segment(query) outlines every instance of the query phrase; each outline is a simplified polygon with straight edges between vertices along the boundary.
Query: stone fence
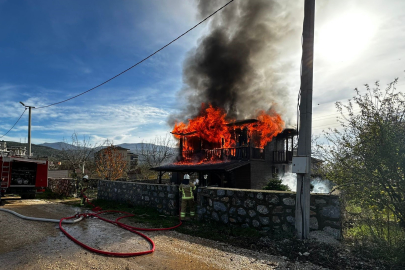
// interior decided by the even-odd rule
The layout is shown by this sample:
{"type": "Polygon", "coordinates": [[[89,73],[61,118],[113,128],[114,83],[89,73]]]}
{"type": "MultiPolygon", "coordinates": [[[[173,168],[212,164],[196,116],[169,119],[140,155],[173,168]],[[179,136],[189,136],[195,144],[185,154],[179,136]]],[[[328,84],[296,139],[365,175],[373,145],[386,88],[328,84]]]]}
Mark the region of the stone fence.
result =
{"type": "MultiPolygon", "coordinates": [[[[197,215],[199,220],[212,221],[247,228],[253,228],[264,231],[278,231],[293,232],[295,221],[295,200],[296,194],[292,192],[285,192],[261,190],[248,190],[208,187],[210,188],[199,188],[197,192],[197,215]]],[[[177,185],[167,185],[121,182],[100,180],[98,187],[98,198],[131,204],[153,207],[162,213],[170,215],[179,215],[179,193],[177,185]]],[[[339,197],[335,195],[311,194],[310,229],[326,231],[337,239],[341,239],[341,218],[339,197]]]]}
{"type": "Polygon", "coordinates": [[[179,215],[179,195],[178,186],[173,185],[153,184],[126,182],[114,181],[100,180],[98,186],[98,194],[97,198],[100,199],[122,202],[134,205],[148,206],[156,209],[160,212],[169,215],[179,215]]]}
{"type": "MultiPolygon", "coordinates": [[[[200,220],[214,220],[226,224],[232,224],[247,228],[254,228],[266,231],[278,231],[293,232],[295,228],[295,205],[296,193],[292,192],[259,190],[250,190],[219,188],[200,188],[198,195],[197,215],[200,220]]],[[[311,194],[310,205],[310,230],[322,230],[332,235],[337,239],[341,238],[341,219],[339,197],[335,195],[311,194]]]]}

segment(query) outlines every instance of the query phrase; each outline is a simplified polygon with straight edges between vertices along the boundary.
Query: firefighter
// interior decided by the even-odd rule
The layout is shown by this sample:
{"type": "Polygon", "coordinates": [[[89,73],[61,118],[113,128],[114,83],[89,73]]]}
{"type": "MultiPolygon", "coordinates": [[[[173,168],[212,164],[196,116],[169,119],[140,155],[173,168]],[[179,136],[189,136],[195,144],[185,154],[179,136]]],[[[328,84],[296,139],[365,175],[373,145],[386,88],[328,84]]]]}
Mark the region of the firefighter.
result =
{"type": "Polygon", "coordinates": [[[88,185],[88,175],[84,175],[82,179],[79,184],[80,195],[81,199],[81,205],[83,206],[86,200],[86,196],[87,197],[85,192],[87,191],[88,185]]]}
{"type": "MultiPolygon", "coordinates": [[[[179,190],[182,198],[180,216],[181,220],[184,221],[186,216],[186,212],[187,206],[189,207],[190,211],[190,217],[194,219],[195,213],[195,207],[194,196],[193,192],[196,188],[196,187],[195,183],[190,183],[190,176],[187,174],[185,174],[182,183],[179,187],[179,190]]],[[[198,180],[195,182],[198,183],[198,180]]]]}

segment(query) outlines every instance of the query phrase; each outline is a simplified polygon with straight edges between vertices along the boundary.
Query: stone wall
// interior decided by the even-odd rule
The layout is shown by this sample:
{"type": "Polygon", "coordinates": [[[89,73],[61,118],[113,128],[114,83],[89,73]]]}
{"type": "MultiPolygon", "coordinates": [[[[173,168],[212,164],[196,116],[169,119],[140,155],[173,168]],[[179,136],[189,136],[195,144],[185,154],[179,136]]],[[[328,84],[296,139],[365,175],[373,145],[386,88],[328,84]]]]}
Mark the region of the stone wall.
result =
{"type": "Polygon", "coordinates": [[[100,180],[98,186],[98,194],[97,198],[107,200],[121,202],[131,204],[151,207],[156,209],[161,213],[169,215],[179,215],[179,195],[178,186],[174,185],[152,184],[115,181],[100,180]]]}
{"type": "MultiPolygon", "coordinates": [[[[224,188],[211,188],[199,188],[197,192],[197,215],[199,220],[213,220],[221,223],[266,231],[276,231],[293,232],[295,223],[295,200],[296,194],[292,192],[285,192],[245,189],[247,190],[224,188]]],[[[136,183],[100,180],[98,187],[98,198],[137,205],[153,207],[163,214],[179,215],[179,193],[177,185],[167,185],[136,183]]],[[[310,230],[323,230],[332,235],[337,239],[341,239],[341,219],[339,197],[334,195],[311,194],[310,230]]]]}
{"type": "MultiPolygon", "coordinates": [[[[226,224],[241,226],[247,228],[253,228],[266,231],[278,231],[293,232],[295,225],[295,200],[296,194],[292,192],[283,192],[259,190],[247,190],[220,188],[200,188],[198,196],[197,216],[201,220],[214,220],[226,224]]],[[[341,239],[341,230],[339,196],[329,195],[311,194],[310,230],[322,230],[332,235],[337,239],[341,239]]]]}

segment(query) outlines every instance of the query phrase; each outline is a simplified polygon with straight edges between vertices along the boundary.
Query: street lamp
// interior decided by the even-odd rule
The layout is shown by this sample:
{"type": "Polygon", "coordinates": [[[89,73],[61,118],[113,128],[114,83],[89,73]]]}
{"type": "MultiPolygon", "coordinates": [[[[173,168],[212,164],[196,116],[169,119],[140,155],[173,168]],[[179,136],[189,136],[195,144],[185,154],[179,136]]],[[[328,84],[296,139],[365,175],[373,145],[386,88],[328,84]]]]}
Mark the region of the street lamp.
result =
{"type": "Polygon", "coordinates": [[[36,107],[32,106],[28,106],[24,104],[24,103],[20,101],[20,102],[25,108],[29,108],[29,115],[28,132],[28,155],[30,158],[31,154],[31,109],[36,107]]]}

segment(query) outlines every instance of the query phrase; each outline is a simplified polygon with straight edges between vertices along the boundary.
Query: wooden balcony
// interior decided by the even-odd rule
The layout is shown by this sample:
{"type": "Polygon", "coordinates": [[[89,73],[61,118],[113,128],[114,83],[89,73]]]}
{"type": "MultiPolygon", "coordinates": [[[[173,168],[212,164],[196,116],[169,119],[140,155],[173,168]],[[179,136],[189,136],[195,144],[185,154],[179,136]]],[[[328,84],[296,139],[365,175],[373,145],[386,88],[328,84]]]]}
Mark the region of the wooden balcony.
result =
{"type": "Polygon", "coordinates": [[[186,159],[211,160],[248,160],[252,158],[255,159],[264,159],[264,150],[260,148],[252,148],[248,146],[244,146],[242,147],[228,148],[224,148],[204,149],[200,151],[182,151],[183,158],[186,159]]]}
{"type": "Polygon", "coordinates": [[[276,164],[288,164],[292,162],[293,151],[273,151],[273,163],[276,164]]]}

